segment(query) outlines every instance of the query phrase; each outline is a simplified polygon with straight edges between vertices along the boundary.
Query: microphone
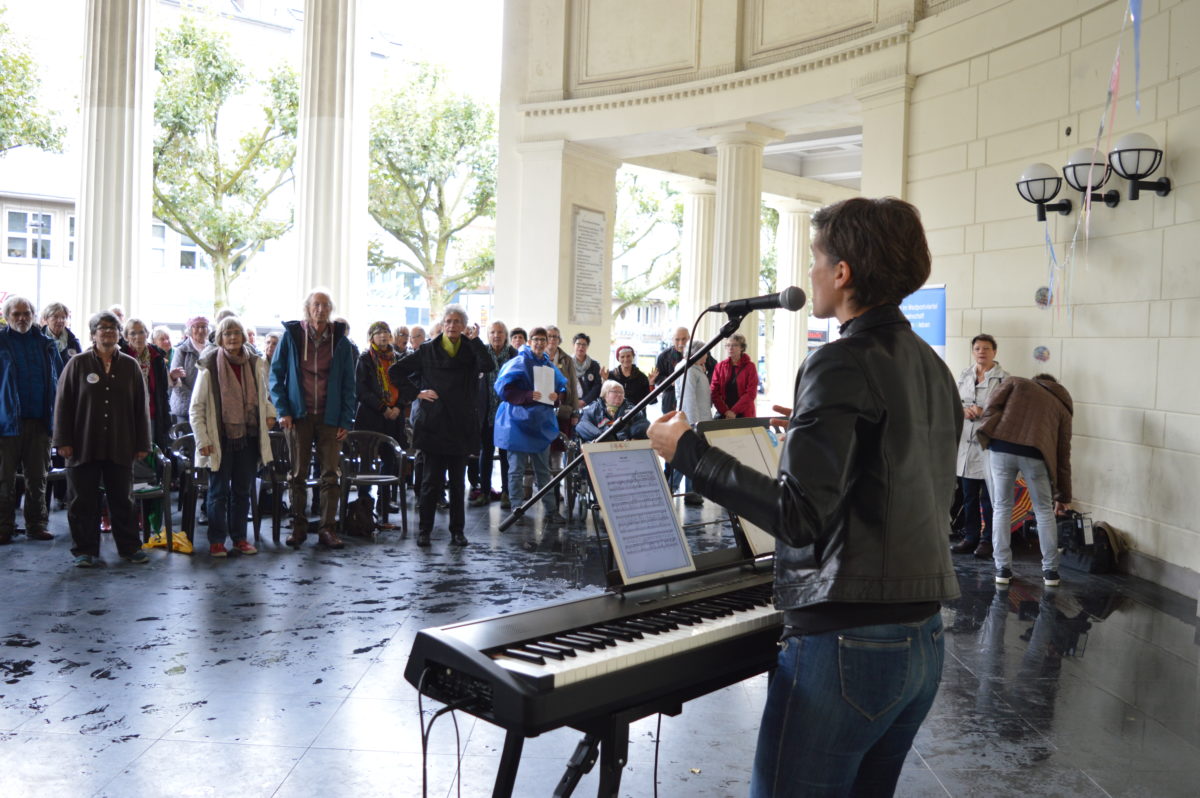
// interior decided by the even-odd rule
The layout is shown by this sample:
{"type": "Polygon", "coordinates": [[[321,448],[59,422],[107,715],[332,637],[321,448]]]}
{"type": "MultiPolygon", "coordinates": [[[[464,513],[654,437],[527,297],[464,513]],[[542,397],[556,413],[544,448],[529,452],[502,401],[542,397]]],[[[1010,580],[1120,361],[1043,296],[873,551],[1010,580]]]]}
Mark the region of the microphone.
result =
{"type": "Polygon", "coordinates": [[[784,309],[790,311],[796,311],[802,308],[806,302],[806,296],[802,289],[795,286],[791,286],[776,294],[765,295],[752,298],[734,300],[727,302],[714,304],[706,309],[710,312],[724,312],[731,315],[736,314],[744,314],[757,310],[784,309]]]}

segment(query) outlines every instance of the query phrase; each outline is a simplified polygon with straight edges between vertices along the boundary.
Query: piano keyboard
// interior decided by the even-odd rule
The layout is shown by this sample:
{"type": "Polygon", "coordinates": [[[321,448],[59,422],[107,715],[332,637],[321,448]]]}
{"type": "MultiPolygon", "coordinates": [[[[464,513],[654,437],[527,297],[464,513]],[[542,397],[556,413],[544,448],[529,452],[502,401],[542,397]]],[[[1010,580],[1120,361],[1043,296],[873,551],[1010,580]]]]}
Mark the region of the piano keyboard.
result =
{"type": "Polygon", "coordinates": [[[706,647],[723,640],[780,625],[782,613],[771,606],[771,588],[768,584],[665,609],[564,632],[487,653],[497,665],[532,682],[537,689],[551,689],[613,673],[652,661],[706,647]]]}

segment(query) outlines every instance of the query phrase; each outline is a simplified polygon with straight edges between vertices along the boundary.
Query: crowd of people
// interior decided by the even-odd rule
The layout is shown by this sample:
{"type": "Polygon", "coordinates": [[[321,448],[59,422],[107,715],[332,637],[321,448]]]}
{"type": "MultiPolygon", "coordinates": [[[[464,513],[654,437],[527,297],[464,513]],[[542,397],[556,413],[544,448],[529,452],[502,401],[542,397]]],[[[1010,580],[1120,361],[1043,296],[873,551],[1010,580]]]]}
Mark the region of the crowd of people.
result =
{"type": "MultiPolygon", "coordinates": [[[[114,306],[90,316],[82,341],[70,327],[71,311],[56,301],[37,314],[32,302],[18,295],[6,298],[0,330],[0,546],[20,535],[15,512],[24,495],[24,533],[29,540],[49,540],[48,508],[67,509],[76,566],[97,564],[102,530],[111,530],[120,557],[137,564],[148,561],[140,540],[160,530],[167,503],[151,502],[145,522],[135,514],[131,494],[136,469],[154,469],[181,433],[194,436],[194,467],[207,472],[208,484],[200,514],[211,557],[257,553],[246,534],[246,520],[260,470],[273,461],[269,430],[282,430],[290,453],[288,481],[289,545],[298,549],[314,531],[319,547],[343,548],[339,514],[342,443],[352,429],[381,433],[415,456],[418,499],[417,546],[430,546],[438,511],[447,510],[451,546],[466,546],[464,507],[498,502],[506,510],[525,501],[528,482],[540,488],[564,467],[567,442],[573,437],[585,442],[601,436],[687,358],[688,329],[675,329],[648,374],[639,369],[633,347],[619,346],[611,369],[590,356],[591,337],[579,331],[566,348],[562,331],[554,324],[521,329],[496,320],[481,331],[460,305],[450,305],[430,328],[374,322],[360,350],[326,291],[314,290],[305,300],[301,317],[261,337],[231,311],[188,319],[179,332],[149,323],[114,306]],[[66,468],[67,480],[47,496],[50,468],[66,468]],[[315,475],[315,528],[306,512],[308,486],[315,475]],[[542,368],[553,371],[550,382],[534,378],[542,368]]],[[[724,360],[699,362],[680,381],[690,418],[753,416],[759,378],[739,335],[724,360]]],[[[616,438],[644,438],[649,422],[644,412],[632,416],[616,438]]],[[[544,495],[545,523],[562,524],[559,491],[544,495]]],[[[664,413],[676,409],[678,394],[673,384],[660,395],[664,413]]],[[[385,469],[396,474],[404,466],[384,449],[385,469]]],[[[672,487],[678,489],[682,475],[667,468],[672,487]]],[[[687,492],[687,504],[702,504],[699,494],[687,492]]]]}

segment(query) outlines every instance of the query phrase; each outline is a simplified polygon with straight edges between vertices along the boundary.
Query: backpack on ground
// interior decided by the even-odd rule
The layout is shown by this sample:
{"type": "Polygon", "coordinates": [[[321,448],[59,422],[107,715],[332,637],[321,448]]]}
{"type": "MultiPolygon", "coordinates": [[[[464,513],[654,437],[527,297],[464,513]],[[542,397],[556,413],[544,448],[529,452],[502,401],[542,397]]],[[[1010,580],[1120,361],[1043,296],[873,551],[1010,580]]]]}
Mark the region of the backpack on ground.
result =
{"type": "Polygon", "coordinates": [[[379,528],[374,509],[375,503],[373,498],[369,496],[362,496],[348,503],[343,521],[343,533],[348,536],[357,537],[372,537],[379,528]]]}

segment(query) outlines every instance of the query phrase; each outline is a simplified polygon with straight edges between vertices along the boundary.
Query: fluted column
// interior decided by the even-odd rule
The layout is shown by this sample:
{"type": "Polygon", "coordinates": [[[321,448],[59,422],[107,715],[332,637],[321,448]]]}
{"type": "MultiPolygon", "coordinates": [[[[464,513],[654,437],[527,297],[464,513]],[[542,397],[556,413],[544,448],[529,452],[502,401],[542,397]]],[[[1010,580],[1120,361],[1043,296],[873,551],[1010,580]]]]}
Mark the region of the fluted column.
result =
{"type": "MultiPolygon", "coordinates": [[[[763,149],[768,141],[784,137],[782,132],[756,123],[742,123],[701,130],[715,142],[717,151],[717,171],[712,278],[710,288],[710,302],[720,302],[759,294],[761,198],[763,149]]],[[[754,361],[757,357],[757,318],[752,318],[741,327],[748,343],[747,352],[754,361]]]]}
{"type": "Polygon", "coordinates": [[[118,302],[131,311],[132,287],[139,265],[149,223],[149,150],[146,129],[145,71],[149,68],[152,46],[150,15],[151,0],[88,0],[86,8],[84,69],[81,95],[82,125],[82,180],[76,213],[79,274],[74,312],[77,326],[96,311],[118,302]]]}
{"type": "MultiPolygon", "coordinates": [[[[794,399],[793,394],[795,376],[807,352],[807,322],[809,310],[807,305],[796,313],[783,310],[774,312],[774,339],[767,360],[769,394],[773,403],[791,407],[794,399]]],[[[780,291],[792,285],[800,287],[810,295],[806,265],[809,259],[811,204],[796,200],[784,200],[772,204],[779,212],[779,222],[776,238],[776,261],[777,277],[776,286],[780,291]]]]}
{"type": "Polygon", "coordinates": [[[314,285],[330,288],[339,314],[349,317],[365,283],[366,251],[364,239],[355,233],[366,211],[366,164],[367,126],[360,96],[357,0],[305,0],[304,45],[297,160],[297,224],[302,281],[296,288],[301,299],[314,285]],[[356,113],[364,117],[356,126],[356,113]]]}
{"type": "MultiPolygon", "coordinates": [[[[712,182],[701,180],[684,181],[678,185],[684,195],[684,209],[681,248],[680,295],[679,320],[681,324],[690,327],[697,315],[710,304],[711,288],[710,283],[713,260],[713,243],[716,189],[712,182]]],[[[698,336],[708,329],[710,325],[698,332],[698,336]]]]}

